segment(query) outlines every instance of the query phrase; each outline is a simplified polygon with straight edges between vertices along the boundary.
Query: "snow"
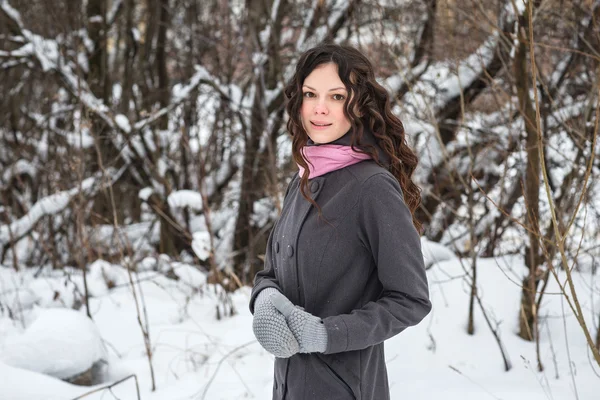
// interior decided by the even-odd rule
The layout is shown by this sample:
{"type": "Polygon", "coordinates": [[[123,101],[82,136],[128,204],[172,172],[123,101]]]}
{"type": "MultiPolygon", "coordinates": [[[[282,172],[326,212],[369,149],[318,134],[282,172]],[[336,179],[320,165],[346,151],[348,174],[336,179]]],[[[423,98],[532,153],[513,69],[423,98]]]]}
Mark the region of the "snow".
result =
{"type": "Polygon", "coordinates": [[[151,220],[145,222],[135,223],[123,226],[117,228],[113,225],[98,225],[90,229],[88,235],[89,244],[96,249],[105,249],[111,254],[118,255],[124,248],[130,245],[132,251],[137,252],[144,250],[151,251],[151,243],[157,243],[160,236],[159,229],[160,225],[151,220]]]}
{"type": "MultiPolygon", "coordinates": [[[[499,40],[499,32],[494,32],[475,52],[465,59],[459,61],[455,64],[447,61],[437,63],[429,67],[423,74],[421,78],[414,86],[411,91],[405,94],[403,100],[407,107],[413,107],[418,110],[440,109],[451,99],[460,95],[461,88],[466,88],[476,79],[484,68],[492,61],[495,49],[499,40]]],[[[385,83],[393,93],[398,90],[404,79],[399,77],[390,77],[385,83]]],[[[424,67],[419,64],[411,74],[419,74],[424,67]]]]}
{"type": "Polygon", "coordinates": [[[77,311],[64,308],[49,308],[40,310],[38,316],[23,334],[9,337],[0,349],[0,360],[8,365],[52,376],[61,379],[71,378],[88,370],[95,362],[106,359],[106,353],[98,329],[88,317],[77,311]]]}
{"type": "Polygon", "coordinates": [[[198,232],[194,232],[193,237],[192,244],[192,248],[197,257],[201,260],[205,261],[209,258],[211,250],[210,243],[210,236],[209,232],[205,231],[198,232]]]}
{"type": "Polygon", "coordinates": [[[199,192],[191,190],[180,190],[174,191],[168,196],[168,203],[171,208],[181,208],[188,207],[192,209],[200,211],[203,207],[203,203],[201,195],[199,192]]]}
{"type": "MultiPolygon", "coordinates": [[[[73,347],[57,353],[62,343],[80,343],[76,336],[97,331],[105,344],[107,364],[104,384],[91,387],[78,387],[48,376],[12,366],[0,354],[0,399],[66,400],[135,374],[139,381],[141,399],[269,399],[272,388],[273,357],[261,348],[253,336],[248,302],[251,288],[245,287],[227,296],[219,287],[207,283],[205,274],[196,266],[159,257],[144,259],[132,274],[138,301],[145,300],[142,321],[148,321],[153,353],[153,365],[157,389],[152,393],[149,368],[127,269],[101,260],[91,265],[87,280],[91,290],[90,306],[93,322],[85,317],[84,311],[62,310],[81,318],[62,317],[55,309],[37,309],[58,306],[47,300],[22,311],[27,327],[23,332],[18,321],[12,320],[6,308],[0,310],[0,348],[6,349],[8,344],[33,339],[37,342],[58,332],[66,341],[57,339],[46,353],[19,352],[22,358],[21,366],[38,367],[55,354],[74,363],[95,358],[102,352],[96,347],[97,336],[88,336],[89,348],[79,351],[73,347]],[[48,318],[37,323],[48,332],[27,333],[45,313],[48,318]],[[179,280],[168,279],[162,271],[172,270],[179,280]],[[236,314],[229,317],[228,304],[232,304],[236,314]],[[106,282],[116,285],[111,290],[106,282]],[[87,329],[93,323],[97,329],[87,329]],[[217,308],[222,318],[217,319],[217,308]]],[[[421,323],[386,342],[386,358],[392,398],[466,400],[496,399],[517,400],[577,399],[596,400],[600,367],[594,365],[577,322],[557,293],[561,290],[555,280],[551,280],[541,309],[540,344],[545,372],[537,372],[535,344],[517,338],[517,314],[521,290],[519,283],[526,270],[520,257],[477,259],[478,279],[483,306],[499,332],[513,369],[505,373],[498,348],[479,308],[475,312],[475,335],[465,333],[470,288],[465,268],[469,269],[469,261],[457,259],[448,249],[424,240],[423,249],[427,259],[437,259],[428,270],[433,311],[421,323]]],[[[52,281],[59,285],[64,276],[45,268],[36,279],[33,273],[0,267],[0,303],[9,305],[5,297],[19,287],[39,288],[43,282],[52,281]]],[[[593,328],[600,305],[597,294],[600,290],[600,277],[586,272],[573,272],[588,325],[593,328]]],[[[116,398],[137,399],[135,383],[130,378],[110,389],[116,398]]],[[[86,399],[113,398],[104,389],[86,399]]],[[[76,270],[71,270],[71,281],[81,287],[82,281],[76,270]]],[[[199,235],[194,238],[205,243],[206,235],[199,235]]],[[[561,281],[565,275],[558,271],[561,281]]]]}
{"type": "Polygon", "coordinates": [[[14,165],[4,171],[3,178],[2,176],[4,182],[8,182],[11,178],[19,175],[26,174],[30,176],[31,178],[35,178],[37,174],[37,169],[33,164],[28,161],[23,159],[19,159],[14,165]]]}
{"type": "Polygon", "coordinates": [[[232,261],[231,259],[232,255],[233,243],[236,221],[236,216],[234,215],[224,213],[223,218],[223,226],[218,233],[218,237],[220,238],[215,245],[215,260],[219,268],[224,269],[231,268],[232,261]]]}
{"type": "Polygon", "coordinates": [[[188,97],[192,90],[197,87],[202,80],[212,81],[213,78],[207,70],[203,67],[199,65],[195,65],[196,73],[192,76],[187,84],[183,86],[179,85],[175,85],[173,89],[172,94],[173,102],[177,103],[183,100],[188,97]]]}
{"type": "Polygon", "coordinates": [[[277,218],[278,210],[272,198],[267,197],[254,201],[253,208],[253,212],[251,218],[251,225],[259,227],[263,227],[267,225],[268,221],[272,221],[277,218]]]}
{"type": "Polygon", "coordinates": [[[139,42],[141,37],[140,31],[136,28],[132,28],[131,32],[133,36],[135,42],[139,42]]]}
{"type": "Polygon", "coordinates": [[[297,43],[297,47],[300,48],[304,43],[307,38],[306,36],[309,29],[312,21],[318,4],[318,0],[313,0],[311,5],[308,9],[307,14],[303,17],[304,24],[303,28],[299,36],[297,43]]]}
{"type": "Polygon", "coordinates": [[[22,25],[22,22],[20,17],[20,13],[15,9],[8,3],[8,0],[1,0],[0,2],[0,6],[6,14],[20,25],[22,25]]]}
{"type": "Polygon", "coordinates": [[[5,57],[12,57],[16,58],[23,57],[27,57],[31,55],[33,50],[33,46],[30,44],[25,44],[24,46],[20,48],[10,52],[6,51],[0,51],[0,56],[5,57]]]}
{"type": "Polygon", "coordinates": [[[145,187],[139,191],[138,196],[140,199],[147,202],[150,197],[154,192],[154,189],[151,187],[145,187]]]}
{"type": "MultiPolygon", "coordinates": [[[[268,46],[269,40],[271,36],[272,27],[276,21],[277,15],[280,5],[280,0],[275,0],[271,6],[270,19],[269,23],[265,24],[265,28],[259,33],[259,36],[261,44],[261,48],[266,50],[268,46]]],[[[266,56],[263,52],[262,57],[263,58],[261,61],[253,60],[254,65],[258,65],[259,62],[264,62],[266,57],[266,56]]],[[[252,57],[256,56],[256,54],[252,57]]]]}
{"type": "Polygon", "coordinates": [[[118,127],[126,133],[130,133],[131,131],[131,126],[128,119],[125,115],[121,114],[117,114],[115,118],[115,121],[118,127]]]}
{"type": "MultiPolygon", "coordinates": [[[[62,400],[71,399],[87,391],[82,388],[43,374],[19,368],[12,367],[0,362],[0,374],[4,383],[0,388],[0,392],[3,399],[18,400],[62,400]]],[[[101,396],[90,396],[85,399],[99,399],[101,396]]]]}
{"type": "Polygon", "coordinates": [[[430,241],[426,237],[422,237],[421,240],[423,257],[424,257],[426,268],[428,268],[437,263],[449,260],[453,260],[457,258],[451,250],[444,246],[438,243],[430,241]]]}
{"type": "Polygon", "coordinates": [[[118,10],[123,6],[122,0],[116,0],[112,2],[112,4],[111,9],[108,11],[107,16],[107,21],[109,25],[112,25],[117,15],[118,10]]]}

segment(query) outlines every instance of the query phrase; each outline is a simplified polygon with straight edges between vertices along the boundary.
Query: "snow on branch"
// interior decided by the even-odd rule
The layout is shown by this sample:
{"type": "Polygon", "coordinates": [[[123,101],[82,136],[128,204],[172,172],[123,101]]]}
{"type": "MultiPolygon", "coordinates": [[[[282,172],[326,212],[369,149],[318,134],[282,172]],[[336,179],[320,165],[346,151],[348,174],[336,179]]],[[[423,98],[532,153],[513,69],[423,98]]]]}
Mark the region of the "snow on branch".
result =
{"type": "Polygon", "coordinates": [[[200,211],[202,210],[203,203],[201,195],[199,192],[191,190],[179,190],[171,193],[168,197],[168,203],[171,208],[181,208],[188,207],[200,211]]]}
{"type": "MultiPolygon", "coordinates": [[[[218,170],[204,178],[205,192],[209,202],[212,197],[219,193],[222,187],[227,184],[240,166],[242,160],[234,157],[231,161],[238,164],[233,166],[231,163],[223,163],[218,170]]],[[[193,190],[178,190],[170,193],[167,200],[170,207],[174,209],[188,207],[197,211],[203,211],[203,202],[201,194],[197,191],[193,190]]],[[[140,193],[140,197],[148,197],[151,193],[145,189],[140,193]]]]}
{"type": "Polygon", "coordinates": [[[196,66],[196,72],[172,97],[170,104],[144,119],[131,124],[124,115],[113,113],[103,102],[94,95],[85,81],[72,71],[71,67],[64,62],[58,49],[58,44],[55,40],[47,39],[33,33],[25,28],[19,12],[12,7],[7,0],[0,0],[0,10],[15,23],[25,41],[24,45],[16,52],[21,57],[28,55],[38,60],[44,72],[55,71],[59,75],[71,94],[76,98],[90,111],[102,119],[109,127],[122,133],[130,133],[132,129],[137,131],[156,121],[186,100],[200,84],[205,84],[213,88],[222,97],[232,100],[233,104],[237,104],[238,96],[231,98],[231,94],[241,93],[241,89],[234,85],[220,86],[217,79],[201,66],[196,66]]]}
{"type": "MultiPolygon", "coordinates": [[[[333,0],[331,5],[326,8],[332,11],[327,20],[327,24],[309,33],[316,14],[315,10],[321,6],[322,1],[317,0],[308,14],[302,31],[296,44],[299,53],[306,51],[309,48],[321,42],[328,36],[334,37],[343,26],[347,19],[351,11],[357,4],[357,0],[333,0]]],[[[293,73],[287,73],[288,79],[293,73]]],[[[289,63],[292,68],[294,63],[289,63]]],[[[285,72],[293,72],[293,70],[285,72]]]]}
{"type": "Polygon", "coordinates": [[[20,18],[20,13],[15,9],[8,3],[8,0],[0,0],[0,7],[8,17],[17,23],[20,28],[22,26],[22,22],[20,18]]]}
{"type": "MultiPolygon", "coordinates": [[[[412,105],[418,110],[426,110],[430,104],[435,113],[445,106],[448,101],[460,95],[461,91],[470,86],[491,63],[499,41],[499,33],[495,32],[473,53],[456,64],[445,61],[432,65],[421,75],[421,79],[413,86],[413,90],[405,94],[404,99],[405,104],[412,105]]],[[[386,80],[385,85],[393,92],[398,91],[405,78],[397,76],[392,76],[386,80]]],[[[414,69],[424,68],[421,64],[414,69]]],[[[411,73],[418,73],[421,71],[415,71],[411,73]]]]}
{"type": "Polygon", "coordinates": [[[261,44],[261,48],[265,53],[269,43],[273,38],[272,35],[274,33],[275,36],[280,37],[279,32],[272,32],[272,29],[276,22],[278,13],[280,9],[280,0],[274,0],[273,5],[272,3],[271,10],[270,20],[266,25],[265,23],[265,28],[261,31],[259,35],[259,39],[261,44]]]}
{"type": "Polygon", "coordinates": [[[170,103],[150,116],[137,122],[133,126],[133,130],[138,131],[162,117],[187,100],[196,88],[203,84],[213,88],[218,95],[223,98],[229,100],[233,107],[232,108],[235,112],[235,106],[241,103],[241,90],[238,86],[233,84],[227,85],[221,85],[216,77],[210,74],[203,66],[195,65],[196,73],[184,84],[175,87],[173,90],[170,103]]]}
{"type": "Polygon", "coordinates": [[[19,66],[23,64],[27,64],[29,61],[29,59],[21,59],[19,60],[13,59],[10,60],[0,64],[0,69],[2,70],[6,70],[19,66]]]}
{"type": "Polygon", "coordinates": [[[37,175],[37,169],[32,163],[24,159],[20,159],[10,167],[5,170],[2,176],[3,182],[9,182],[13,177],[24,174],[29,175],[33,180],[37,175]]]}
{"type": "MultiPolygon", "coordinates": [[[[94,144],[94,139],[90,133],[88,128],[84,127],[79,127],[79,132],[62,129],[57,127],[53,117],[60,113],[73,111],[74,107],[69,106],[65,107],[55,107],[51,114],[45,115],[33,112],[27,110],[23,110],[23,114],[29,118],[44,134],[41,139],[36,141],[36,145],[38,149],[38,156],[47,157],[46,153],[48,148],[49,134],[53,133],[64,138],[69,145],[78,148],[86,149],[91,148],[94,144]]],[[[23,140],[27,140],[25,137],[23,140]]]]}
{"type": "Polygon", "coordinates": [[[21,58],[27,58],[31,57],[33,50],[33,46],[30,44],[26,44],[23,46],[15,50],[9,51],[4,51],[0,50],[0,57],[21,58]]]}
{"type": "Polygon", "coordinates": [[[313,20],[315,16],[316,12],[315,12],[319,4],[319,0],[313,0],[313,4],[304,20],[304,25],[302,30],[299,36],[296,44],[297,48],[305,42],[307,38],[309,30],[313,23],[313,20]]]}
{"type": "MultiPolygon", "coordinates": [[[[0,226],[0,247],[12,241],[16,242],[30,232],[41,218],[45,216],[57,214],[65,209],[73,198],[81,192],[87,195],[94,193],[97,189],[101,180],[101,173],[86,179],[81,182],[81,188],[79,186],[47,196],[35,203],[26,215],[8,225],[0,226]]],[[[111,175],[111,184],[117,181],[125,169],[125,166],[116,173],[111,175]]]]}
{"type": "Polygon", "coordinates": [[[105,121],[111,128],[115,129],[116,125],[107,106],[93,94],[84,80],[72,71],[71,67],[65,63],[61,56],[58,44],[56,40],[46,39],[26,29],[21,18],[19,13],[9,4],[8,0],[0,0],[0,9],[7,17],[13,21],[20,31],[21,36],[25,39],[26,43],[19,51],[24,54],[26,52],[36,59],[44,72],[54,71],[57,72],[71,93],[83,103],[85,107],[93,112],[105,121]]]}
{"type": "MultiPolygon", "coordinates": [[[[73,197],[79,192],[79,188],[74,188],[69,190],[63,191],[46,197],[40,200],[29,210],[28,214],[16,221],[11,223],[10,226],[4,226],[0,227],[0,245],[3,245],[11,241],[11,232],[14,239],[19,239],[32,229],[37,222],[43,217],[47,215],[53,215],[65,209],[73,197]]],[[[82,190],[88,192],[97,179],[92,177],[87,179],[82,182],[82,190]]]]}
{"type": "Polygon", "coordinates": [[[122,0],[114,0],[112,6],[107,15],[107,25],[110,26],[114,23],[123,5],[123,4],[122,0]]]}
{"type": "Polygon", "coordinates": [[[417,110],[428,110],[432,117],[442,110],[451,102],[460,97],[461,92],[464,92],[483,76],[485,76],[484,71],[490,71],[492,65],[498,62],[496,55],[499,50],[504,33],[514,22],[518,16],[524,12],[523,2],[516,2],[516,11],[513,7],[514,2],[506,1],[500,18],[502,25],[499,29],[495,29],[483,44],[466,58],[457,62],[444,61],[429,65],[422,63],[414,66],[412,70],[407,73],[401,71],[397,74],[387,78],[383,84],[393,93],[401,93],[404,104],[417,110]],[[403,84],[410,81],[414,76],[420,76],[410,91],[400,91],[403,84]]]}

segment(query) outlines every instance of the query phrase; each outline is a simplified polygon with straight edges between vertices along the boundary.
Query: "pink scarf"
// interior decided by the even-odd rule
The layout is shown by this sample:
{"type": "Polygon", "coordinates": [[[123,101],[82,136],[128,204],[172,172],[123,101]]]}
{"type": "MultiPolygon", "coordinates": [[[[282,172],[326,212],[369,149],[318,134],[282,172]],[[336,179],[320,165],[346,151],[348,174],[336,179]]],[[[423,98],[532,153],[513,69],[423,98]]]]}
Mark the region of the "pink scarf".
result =
{"type": "MultiPolygon", "coordinates": [[[[305,146],[302,150],[305,160],[307,160],[309,168],[309,179],[323,175],[329,172],[337,170],[357,163],[364,160],[371,159],[370,155],[354,151],[351,146],[326,144],[317,146],[305,146]]],[[[304,172],[304,168],[298,164],[300,177],[304,172]]]]}

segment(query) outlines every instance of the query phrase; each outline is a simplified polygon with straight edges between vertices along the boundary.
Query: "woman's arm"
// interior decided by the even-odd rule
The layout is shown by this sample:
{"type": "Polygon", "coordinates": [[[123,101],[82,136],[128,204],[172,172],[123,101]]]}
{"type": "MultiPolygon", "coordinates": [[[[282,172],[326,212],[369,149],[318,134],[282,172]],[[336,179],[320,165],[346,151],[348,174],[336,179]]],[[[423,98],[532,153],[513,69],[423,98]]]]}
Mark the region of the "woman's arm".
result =
{"type": "MultiPolygon", "coordinates": [[[[275,229],[275,225],[274,225],[269,235],[266,247],[265,258],[265,265],[264,269],[256,274],[250,300],[249,306],[252,313],[254,313],[254,305],[257,295],[264,289],[268,287],[272,287],[282,292],[276,276],[274,262],[272,256],[272,242],[275,229]]],[[[291,187],[298,177],[297,172],[289,183],[284,196],[284,206],[291,187]]]]}
{"type": "Polygon", "coordinates": [[[384,292],[379,300],[367,303],[364,307],[354,310],[349,314],[327,317],[323,319],[328,335],[328,342],[326,354],[363,349],[381,342],[420,322],[431,310],[427,280],[419,235],[412,222],[412,216],[404,201],[401,188],[397,181],[391,174],[381,173],[368,178],[362,187],[358,213],[358,228],[360,237],[364,245],[371,251],[384,292]]]}
{"type": "Polygon", "coordinates": [[[272,258],[272,239],[275,229],[273,228],[270,233],[267,243],[265,257],[265,268],[256,274],[254,281],[254,285],[251,294],[249,307],[251,312],[254,314],[254,304],[257,296],[263,289],[271,287],[277,289],[280,293],[281,291],[275,272],[275,270],[272,258]]]}

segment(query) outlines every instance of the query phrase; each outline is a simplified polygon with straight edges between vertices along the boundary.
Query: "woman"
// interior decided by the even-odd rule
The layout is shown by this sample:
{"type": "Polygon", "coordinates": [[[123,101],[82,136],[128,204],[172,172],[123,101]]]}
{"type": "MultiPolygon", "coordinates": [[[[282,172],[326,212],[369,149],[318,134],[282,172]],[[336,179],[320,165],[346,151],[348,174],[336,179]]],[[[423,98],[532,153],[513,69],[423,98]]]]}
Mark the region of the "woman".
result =
{"type": "Polygon", "coordinates": [[[407,144],[401,121],[392,114],[389,94],[376,81],[372,65],[366,57],[354,48],[323,43],[301,55],[294,75],[286,89],[289,134],[293,137],[293,156],[300,169],[288,186],[281,215],[268,240],[264,270],[257,274],[249,306],[254,315],[253,329],[260,344],[276,356],[273,391],[273,400],[340,400],[344,399],[381,400],[390,398],[384,352],[383,341],[420,322],[431,309],[419,235],[420,225],[413,215],[420,202],[419,188],[410,180],[418,160],[407,144]]]}

